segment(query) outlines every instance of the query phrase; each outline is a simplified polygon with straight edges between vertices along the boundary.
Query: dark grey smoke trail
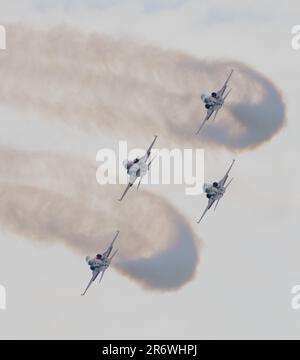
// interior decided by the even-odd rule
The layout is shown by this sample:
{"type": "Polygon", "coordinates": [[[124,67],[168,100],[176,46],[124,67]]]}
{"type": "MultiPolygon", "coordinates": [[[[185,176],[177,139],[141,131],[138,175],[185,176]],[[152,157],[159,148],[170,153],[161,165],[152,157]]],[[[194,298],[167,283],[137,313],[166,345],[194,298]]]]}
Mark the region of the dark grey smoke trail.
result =
{"type": "Polygon", "coordinates": [[[119,264],[125,272],[141,281],[144,286],[158,289],[166,290],[166,284],[169,289],[176,289],[186,282],[195,271],[195,265],[197,261],[197,254],[192,235],[187,226],[178,216],[174,223],[176,227],[176,235],[173,240],[173,246],[150,258],[131,260],[122,259],[119,264]]]}
{"type": "Polygon", "coordinates": [[[92,34],[85,34],[73,29],[60,27],[47,31],[38,31],[28,27],[12,26],[8,27],[10,48],[0,54],[0,100],[2,104],[11,105],[22,111],[27,110],[39,112],[45,116],[77,126],[86,131],[107,132],[118,138],[130,137],[133,132],[143,138],[146,133],[158,133],[171,143],[176,145],[184,143],[195,147],[204,141],[216,146],[220,145],[233,149],[245,149],[255,147],[272,138],[284,126],[285,108],[280,92],[271,81],[256,71],[237,61],[204,61],[189,55],[135,42],[128,39],[120,39],[92,34]],[[193,134],[205,116],[205,110],[200,99],[201,93],[218,89],[222,86],[231,68],[236,70],[231,82],[233,90],[228,99],[228,103],[220,113],[216,122],[208,124],[200,139],[193,134]]]}
{"type": "Polygon", "coordinates": [[[95,169],[84,161],[76,158],[13,151],[2,148],[0,154],[1,167],[0,174],[0,224],[2,228],[24,237],[27,237],[38,243],[61,243],[78,251],[83,255],[92,254],[104,250],[110,241],[116,228],[122,231],[118,243],[120,254],[114,264],[119,271],[137,281],[146,288],[168,290],[179,288],[193,278],[198,261],[198,253],[195,236],[183,218],[175,209],[160,198],[143,190],[136,196],[131,196],[130,203],[119,204],[117,198],[122,191],[122,186],[100,186],[93,182],[95,169]],[[63,172],[63,177],[59,175],[63,172]]]}

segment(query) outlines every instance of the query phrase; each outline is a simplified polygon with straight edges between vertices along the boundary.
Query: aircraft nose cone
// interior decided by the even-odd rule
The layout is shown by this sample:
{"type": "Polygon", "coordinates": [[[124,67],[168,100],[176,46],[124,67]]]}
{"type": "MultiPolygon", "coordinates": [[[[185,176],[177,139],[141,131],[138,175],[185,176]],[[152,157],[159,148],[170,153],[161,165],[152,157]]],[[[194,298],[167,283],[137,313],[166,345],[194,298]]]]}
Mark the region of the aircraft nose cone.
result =
{"type": "Polygon", "coordinates": [[[205,192],[210,188],[210,184],[206,183],[203,185],[203,189],[205,192]]]}

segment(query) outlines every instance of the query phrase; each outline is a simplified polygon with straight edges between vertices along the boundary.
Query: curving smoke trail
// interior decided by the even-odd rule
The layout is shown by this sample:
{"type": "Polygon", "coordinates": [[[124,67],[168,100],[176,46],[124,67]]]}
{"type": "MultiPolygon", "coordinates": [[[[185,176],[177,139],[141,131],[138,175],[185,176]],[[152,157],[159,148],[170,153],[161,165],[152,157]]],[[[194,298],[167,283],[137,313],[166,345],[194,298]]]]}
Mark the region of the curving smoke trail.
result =
{"type": "Polygon", "coordinates": [[[193,277],[198,261],[195,236],[183,218],[174,208],[158,197],[143,191],[137,196],[131,196],[130,207],[115,201],[122,190],[122,186],[98,186],[95,181],[95,168],[77,158],[14,151],[2,148],[0,152],[0,223],[1,227],[20,235],[41,243],[53,243],[58,242],[71,247],[84,255],[98,252],[106,248],[112,237],[114,229],[119,228],[122,232],[117,244],[121,251],[114,264],[119,271],[137,281],[145,287],[153,289],[169,290],[181,287],[193,277]],[[155,214],[155,220],[149,214],[155,214]],[[62,169],[64,176],[60,176],[62,169]]]}
{"type": "Polygon", "coordinates": [[[172,246],[149,258],[129,259],[131,260],[122,259],[119,264],[124,272],[140,281],[147,287],[164,290],[169,289],[169,290],[179,288],[189,280],[190,280],[195,271],[198,258],[197,257],[197,250],[195,246],[195,240],[187,225],[180,216],[174,216],[171,226],[175,226],[176,231],[176,235],[174,236],[172,246]]]}
{"type": "Polygon", "coordinates": [[[94,34],[86,34],[76,30],[64,27],[59,27],[46,31],[35,30],[30,27],[11,25],[8,29],[10,49],[0,54],[0,100],[2,104],[11,105],[22,110],[32,110],[59,120],[88,131],[103,133],[108,132],[119,138],[130,137],[131,133],[140,133],[141,137],[148,133],[158,133],[172,144],[195,146],[204,140],[212,145],[219,145],[234,149],[243,149],[255,147],[272,138],[284,126],[285,114],[285,106],[278,90],[271,81],[256,71],[239,62],[219,61],[204,61],[185,54],[135,42],[127,39],[120,39],[94,34]],[[211,91],[222,86],[230,68],[236,69],[231,84],[234,90],[230,95],[230,100],[219,115],[216,123],[209,122],[200,138],[193,135],[205,115],[205,110],[200,100],[200,93],[211,91]]]}

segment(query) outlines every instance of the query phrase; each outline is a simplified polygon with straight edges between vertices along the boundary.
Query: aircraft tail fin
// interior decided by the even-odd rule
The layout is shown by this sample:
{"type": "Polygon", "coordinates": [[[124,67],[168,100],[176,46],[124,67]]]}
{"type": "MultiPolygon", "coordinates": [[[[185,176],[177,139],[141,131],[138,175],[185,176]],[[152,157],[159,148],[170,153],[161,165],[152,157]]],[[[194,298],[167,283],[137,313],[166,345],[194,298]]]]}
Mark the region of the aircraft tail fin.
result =
{"type": "Polygon", "coordinates": [[[223,98],[223,101],[225,101],[227,97],[230,93],[232,90],[232,88],[230,89],[229,90],[225,95],[223,98]]]}
{"type": "Polygon", "coordinates": [[[225,189],[227,189],[229,185],[230,185],[234,178],[233,177],[225,187],[225,189]]]}
{"type": "Polygon", "coordinates": [[[118,252],[118,249],[117,249],[110,258],[109,260],[111,261],[115,256],[118,252]]]}
{"type": "Polygon", "coordinates": [[[214,208],[214,210],[215,212],[219,203],[220,199],[218,199],[214,208]]]}
{"type": "Polygon", "coordinates": [[[159,153],[155,155],[150,161],[148,165],[148,170],[149,170],[151,165],[154,160],[158,157],[159,153]]]}
{"type": "Polygon", "coordinates": [[[99,280],[99,285],[101,282],[103,277],[106,270],[107,269],[103,270],[103,271],[99,280]]]}
{"type": "Polygon", "coordinates": [[[214,122],[219,111],[219,110],[220,109],[216,110],[212,121],[214,122]]]}

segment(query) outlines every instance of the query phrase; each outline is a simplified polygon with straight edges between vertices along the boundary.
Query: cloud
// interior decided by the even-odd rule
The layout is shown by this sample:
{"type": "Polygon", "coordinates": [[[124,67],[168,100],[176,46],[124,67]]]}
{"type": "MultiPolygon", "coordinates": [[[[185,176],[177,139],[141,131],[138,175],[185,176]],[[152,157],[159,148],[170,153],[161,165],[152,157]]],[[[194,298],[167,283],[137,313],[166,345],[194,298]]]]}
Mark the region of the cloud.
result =
{"type": "MultiPolygon", "coordinates": [[[[37,30],[27,26],[8,25],[9,43],[7,51],[0,53],[0,103],[19,112],[20,116],[26,113],[38,114],[40,120],[55,128],[56,124],[62,123],[98,138],[125,139],[143,147],[149,140],[149,135],[156,134],[169,146],[197,148],[205,143],[208,147],[225,147],[235,151],[251,149],[268,141],[283,127],[285,118],[285,107],[279,91],[271,81],[253,69],[237,61],[203,60],[180,52],[165,50],[153,45],[140,43],[127,38],[119,38],[84,33],[79,30],[62,26],[47,30],[37,30]],[[226,106],[220,113],[216,122],[207,125],[200,137],[194,135],[205,114],[200,98],[201,92],[221,87],[231,67],[236,69],[231,83],[234,89],[226,106]]],[[[78,250],[83,254],[99,251],[99,247],[104,248],[115,230],[119,228],[122,232],[121,255],[115,265],[124,274],[136,280],[144,287],[168,290],[182,286],[193,277],[198,262],[197,245],[202,242],[197,239],[181,214],[173,207],[160,197],[143,191],[121,204],[116,201],[124,188],[120,186],[98,186],[95,181],[96,167],[92,163],[72,154],[55,154],[25,151],[20,153],[12,148],[18,146],[18,141],[9,149],[3,148],[0,154],[1,164],[1,184],[0,215],[2,227],[38,242],[54,243],[59,242],[78,250]]],[[[36,137],[43,138],[49,135],[37,129],[36,137]]],[[[83,149],[87,144],[78,142],[77,147],[83,149]]],[[[9,119],[3,119],[3,127],[9,119]]]]}

